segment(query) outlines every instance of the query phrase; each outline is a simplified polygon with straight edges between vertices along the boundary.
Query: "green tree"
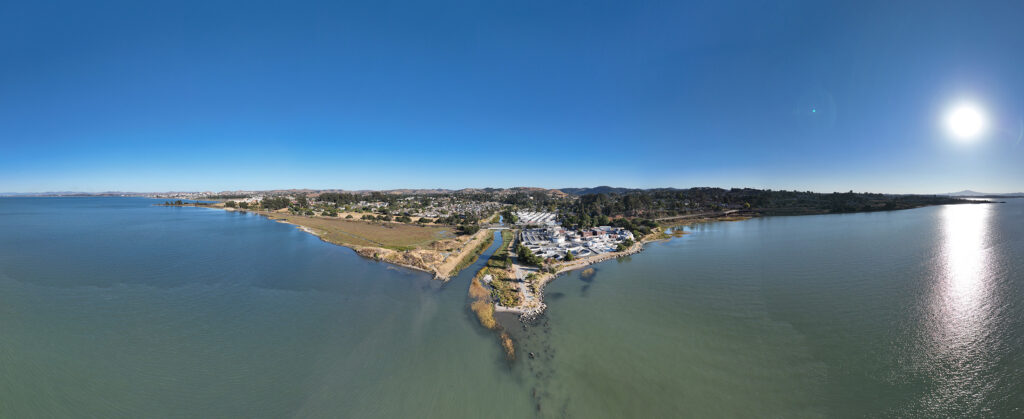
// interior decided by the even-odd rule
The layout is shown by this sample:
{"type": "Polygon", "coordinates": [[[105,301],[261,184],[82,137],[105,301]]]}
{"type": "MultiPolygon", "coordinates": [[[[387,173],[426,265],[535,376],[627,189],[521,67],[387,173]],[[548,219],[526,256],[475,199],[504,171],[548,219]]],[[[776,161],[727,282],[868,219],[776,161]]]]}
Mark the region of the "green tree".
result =
{"type": "Polygon", "coordinates": [[[267,198],[263,199],[262,203],[263,207],[269,210],[277,210],[288,207],[290,203],[289,199],[282,197],[274,197],[272,198],[267,198]]]}
{"type": "Polygon", "coordinates": [[[225,207],[230,208],[234,208],[237,206],[235,201],[232,201],[230,200],[225,202],[225,207]]]}
{"type": "Polygon", "coordinates": [[[509,224],[514,224],[518,221],[518,217],[514,213],[511,208],[507,208],[501,212],[501,214],[504,223],[509,224]]]}
{"type": "Polygon", "coordinates": [[[480,227],[476,225],[462,224],[457,227],[458,233],[464,235],[471,235],[477,233],[480,229],[480,227]]]}
{"type": "Polygon", "coordinates": [[[516,253],[518,258],[520,262],[525,264],[537,266],[543,266],[543,259],[533,254],[531,250],[522,244],[518,244],[516,249],[516,253]]]}

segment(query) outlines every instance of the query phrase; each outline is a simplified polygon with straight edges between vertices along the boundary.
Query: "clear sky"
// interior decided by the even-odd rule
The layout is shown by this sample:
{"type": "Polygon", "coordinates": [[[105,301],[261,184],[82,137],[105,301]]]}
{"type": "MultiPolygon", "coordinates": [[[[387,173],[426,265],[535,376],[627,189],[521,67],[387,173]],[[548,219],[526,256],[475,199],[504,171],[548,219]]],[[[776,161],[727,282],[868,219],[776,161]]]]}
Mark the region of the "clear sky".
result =
{"type": "Polygon", "coordinates": [[[782,2],[418,1],[242,2],[201,1],[131,2],[4,1],[0,9],[0,192],[57,191],[138,191],[309,188],[369,189],[490,186],[761,187],[779,189],[936,193],[970,189],[988,192],[1024,192],[1024,2],[782,2]],[[948,108],[967,100],[984,109],[989,128],[973,142],[956,141],[942,124],[948,108]]]}

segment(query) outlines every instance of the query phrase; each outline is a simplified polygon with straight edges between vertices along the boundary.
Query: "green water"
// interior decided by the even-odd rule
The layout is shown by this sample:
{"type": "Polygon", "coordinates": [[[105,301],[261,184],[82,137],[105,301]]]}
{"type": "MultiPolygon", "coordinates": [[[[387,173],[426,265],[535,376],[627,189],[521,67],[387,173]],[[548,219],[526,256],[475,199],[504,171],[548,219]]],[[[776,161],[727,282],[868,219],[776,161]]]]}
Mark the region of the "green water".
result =
{"type": "Polygon", "coordinates": [[[684,237],[649,245],[643,253],[597,265],[597,274],[586,280],[575,272],[560,277],[547,287],[548,313],[530,328],[504,318],[519,346],[519,359],[507,363],[493,334],[477,326],[466,306],[466,288],[476,266],[444,285],[423,274],[369,261],[295,229],[257,216],[204,209],[153,207],[150,200],[122,198],[0,199],[0,417],[624,417],[1021,416],[1024,412],[1024,254],[1023,201],[994,205],[949,206],[883,213],[771,218],[698,226],[684,237]]]}

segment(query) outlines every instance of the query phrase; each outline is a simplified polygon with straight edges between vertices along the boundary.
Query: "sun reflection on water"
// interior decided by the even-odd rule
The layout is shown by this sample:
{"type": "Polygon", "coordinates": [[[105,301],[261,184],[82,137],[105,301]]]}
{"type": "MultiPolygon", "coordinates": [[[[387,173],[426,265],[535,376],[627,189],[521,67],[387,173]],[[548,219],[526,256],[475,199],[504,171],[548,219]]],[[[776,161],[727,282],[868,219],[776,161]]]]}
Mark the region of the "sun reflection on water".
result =
{"type": "Polygon", "coordinates": [[[993,323],[990,256],[990,228],[991,206],[984,204],[947,205],[942,211],[942,241],[934,272],[934,287],[930,305],[931,317],[927,330],[928,370],[938,386],[925,402],[927,406],[940,409],[954,409],[968,405],[987,389],[987,384],[981,381],[983,371],[991,361],[988,355],[993,323]]]}
{"type": "Polygon", "coordinates": [[[965,326],[972,326],[978,323],[972,320],[982,300],[985,289],[987,249],[986,240],[990,205],[955,205],[944,208],[943,213],[945,280],[948,300],[945,308],[951,310],[951,314],[959,314],[967,317],[955,316],[965,321],[965,326]]]}

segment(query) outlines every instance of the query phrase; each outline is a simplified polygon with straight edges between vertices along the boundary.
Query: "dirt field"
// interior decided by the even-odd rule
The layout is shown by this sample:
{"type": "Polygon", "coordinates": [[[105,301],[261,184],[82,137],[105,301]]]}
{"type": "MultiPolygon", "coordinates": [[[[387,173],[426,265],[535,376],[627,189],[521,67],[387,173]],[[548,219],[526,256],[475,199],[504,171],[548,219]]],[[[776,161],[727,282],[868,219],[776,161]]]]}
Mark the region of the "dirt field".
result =
{"type": "MultiPolygon", "coordinates": [[[[342,218],[292,215],[285,210],[272,212],[256,211],[256,213],[277,221],[292,224],[328,242],[352,248],[359,254],[368,258],[433,273],[437,279],[446,280],[452,276],[459,262],[488,237],[493,234],[493,230],[483,229],[471,236],[454,236],[451,227],[442,226],[348,220],[342,218]]],[[[238,209],[224,208],[233,211],[238,209]]]]}
{"type": "MultiPolygon", "coordinates": [[[[436,241],[451,237],[450,228],[434,226],[424,226],[396,223],[374,223],[336,218],[310,217],[278,213],[270,213],[270,218],[287,222],[314,230],[319,236],[328,241],[342,245],[379,247],[396,250],[408,250],[416,248],[423,248],[436,241]]],[[[264,211],[260,214],[268,215],[264,211]]]]}

